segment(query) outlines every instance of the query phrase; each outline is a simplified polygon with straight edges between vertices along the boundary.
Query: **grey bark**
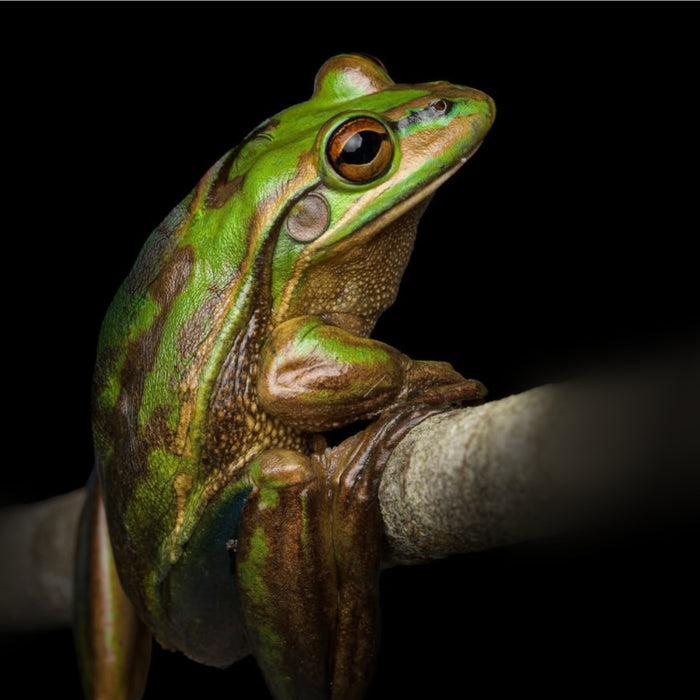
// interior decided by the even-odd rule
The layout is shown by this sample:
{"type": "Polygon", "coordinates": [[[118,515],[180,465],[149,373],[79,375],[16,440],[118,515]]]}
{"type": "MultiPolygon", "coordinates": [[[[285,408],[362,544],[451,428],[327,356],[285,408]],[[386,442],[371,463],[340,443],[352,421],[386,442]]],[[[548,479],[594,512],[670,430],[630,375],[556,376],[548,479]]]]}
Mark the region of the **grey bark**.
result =
{"type": "Polygon", "coordinates": [[[625,526],[654,519],[671,519],[691,513],[700,501],[700,416],[697,408],[700,384],[683,363],[674,370],[610,379],[545,386],[471,409],[463,409],[429,418],[410,432],[394,450],[381,481],[380,497],[390,564],[420,562],[459,553],[475,552],[539,537],[625,526]]]}
{"type": "MultiPolygon", "coordinates": [[[[699,503],[700,423],[696,406],[700,388],[698,362],[685,359],[655,371],[638,371],[629,377],[545,386],[475,408],[462,409],[432,417],[411,431],[394,451],[381,482],[380,496],[389,564],[420,562],[453,554],[473,552],[544,536],[622,522],[634,517],[684,512],[699,503]]],[[[80,491],[0,513],[0,560],[5,564],[0,578],[0,630],[32,630],[69,624],[75,536],[83,495],[80,491]]]]}
{"type": "Polygon", "coordinates": [[[77,528],[84,497],[82,489],[37,503],[12,507],[0,512],[0,561],[3,567],[0,573],[0,631],[31,631],[69,626],[72,606],[72,586],[77,528]]]}

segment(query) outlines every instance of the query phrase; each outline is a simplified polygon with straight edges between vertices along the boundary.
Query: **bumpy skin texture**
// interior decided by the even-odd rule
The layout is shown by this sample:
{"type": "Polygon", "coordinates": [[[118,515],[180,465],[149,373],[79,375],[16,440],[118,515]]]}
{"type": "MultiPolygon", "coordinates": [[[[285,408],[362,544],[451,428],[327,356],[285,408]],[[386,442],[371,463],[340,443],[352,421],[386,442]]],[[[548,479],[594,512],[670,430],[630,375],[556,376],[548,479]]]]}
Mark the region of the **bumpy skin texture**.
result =
{"type": "MultiPolygon", "coordinates": [[[[328,60],[318,73],[312,98],[266,121],[215,165],[151,236],[108,311],[100,337],[93,400],[96,466],[114,559],[101,576],[118,578],[138,617],[163,645],[209,665],[226,666],[253,649],[277,697],[356,697],[372,652],[357,652],[359,672],[345,674],[349,649],[355,649],[371,625],[352,632],[337,605],[339,591],[364,593],[343,607],[357,618],[372,607],[373,586],[361,583],[376,579],[377,556],[363,557],[360,548],[378,549],[380,525],[361,503],[376,501],[377,468],[388,431],[373,427],[353,446],[325,453],[316,434],[366,417],[400,430],[397,415],[416,413],[408,407],[418,401],[429,410],[456,402],[481,400],[485,390],[444,363],[414,361],[393,348],[368,338],[380,313],[392,303],[413,246],[418,220],[431,193],[476,150],[494,119],[493,102],[479,91],[442,82],[395,86],[381,65],[364,56],[344,55],[328,60]],[[348,454],[367,472],[360,490],[331,475],[352,469],[348,454]],[[365,152],[346,141],[360,127],[365,152]],[[347,584],[350,569],[360,583],[347,584]],[[288,625],[289,610],[300,611],[288,625]]],[[[87,600],[77,627],[86,677],[95,678],[96,638],[85,618],[93,603],[87,600]]],[[[84,537],[79,595],[90,597],[102,584],[84,585],[96,563],[100,539],[84,537]]],[[[100,509],[95,496],[87,508],[100,509]]],[[[114,697],[95,690],[91,697],[114,697]]]]}

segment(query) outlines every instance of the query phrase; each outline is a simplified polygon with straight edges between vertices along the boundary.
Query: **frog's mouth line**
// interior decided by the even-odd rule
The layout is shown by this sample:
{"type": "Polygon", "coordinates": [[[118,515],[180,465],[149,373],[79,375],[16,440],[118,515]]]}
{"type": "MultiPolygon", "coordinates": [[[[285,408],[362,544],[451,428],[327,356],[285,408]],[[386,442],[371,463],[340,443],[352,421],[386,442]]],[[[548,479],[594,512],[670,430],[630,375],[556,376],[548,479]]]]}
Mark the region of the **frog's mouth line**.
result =
{"type": "MultiPolygon", "coordinates": [[[[346,239],[347,244],[356,245],[358,240],[370,237],[380,232],[412,209],[422,201],[432,196],[439,187],[456,173],[478,150],[482,142],[480,142],[466,155],[461,157],[457,163],[431,181],[422,189],[379,215],[367,223],[346,239]]],[[[328,247],[339,247],[337,241],[328,247]]]]}

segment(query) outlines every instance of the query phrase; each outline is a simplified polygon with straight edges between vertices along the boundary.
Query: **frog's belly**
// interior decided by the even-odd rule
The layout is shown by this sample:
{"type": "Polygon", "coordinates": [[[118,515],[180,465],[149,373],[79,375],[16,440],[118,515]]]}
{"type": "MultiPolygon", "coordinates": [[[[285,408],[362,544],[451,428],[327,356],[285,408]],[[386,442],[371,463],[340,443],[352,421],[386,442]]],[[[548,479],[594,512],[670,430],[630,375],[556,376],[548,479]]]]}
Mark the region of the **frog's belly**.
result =
{"type": "Polygon", "coordinates": [[[249,653],[240,616],[235,563],[235,541],[238,531],[240,516],[250,489],[237,484],[224,489],[212,500],[189,541],[161,584],[159,594],[155,596],[159,610],[152,610],[154,635],[164,647],[181,651],[197,662],[220,667],[228,666],[249,653]]]}

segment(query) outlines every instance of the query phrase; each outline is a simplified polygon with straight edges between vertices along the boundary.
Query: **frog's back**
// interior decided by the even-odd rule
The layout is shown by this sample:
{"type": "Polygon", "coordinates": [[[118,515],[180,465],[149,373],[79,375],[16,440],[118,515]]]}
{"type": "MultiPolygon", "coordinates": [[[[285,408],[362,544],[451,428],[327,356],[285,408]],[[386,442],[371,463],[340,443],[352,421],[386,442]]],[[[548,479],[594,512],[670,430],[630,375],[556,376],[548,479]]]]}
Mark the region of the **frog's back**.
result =
{"type": "MultiPolygon", "coordinates": [[[[149,237],[136,263],[109,308],[101,333],[93,389],[93,424],[96,458],[102,484],[115,559],[126,591],[157,632],[163,595],[180,595],[163,584],[182,557],[183,548],[203,516],[217,521],[207,531],[223,542],[235,535],[236,520],[249,489],[244,466],[254,455],[272,444],[304,450],[304,438],[267,416],[258,406],[255,388],[256,360],[270,317],[269,283],[259,271],[257,262],[265,243],[228,214],[218,217],[219,205],[227,202],[225,173],[231,165],[231,153],[214,166],[197,187],[149,237]],[[225,501],[229,516],[224,526],[215,519],[225,501]]],[[[199,543],[198,551],[205,552],[207,543],[199,543]]]]}

